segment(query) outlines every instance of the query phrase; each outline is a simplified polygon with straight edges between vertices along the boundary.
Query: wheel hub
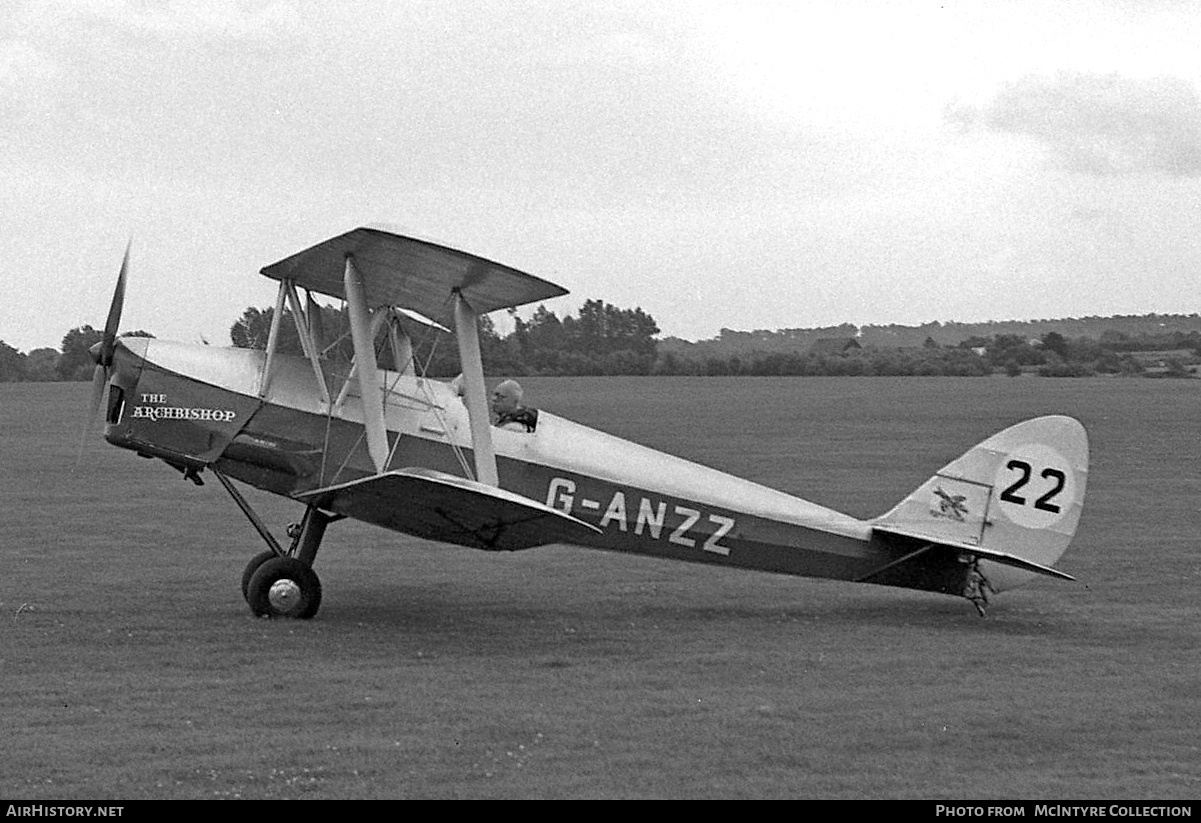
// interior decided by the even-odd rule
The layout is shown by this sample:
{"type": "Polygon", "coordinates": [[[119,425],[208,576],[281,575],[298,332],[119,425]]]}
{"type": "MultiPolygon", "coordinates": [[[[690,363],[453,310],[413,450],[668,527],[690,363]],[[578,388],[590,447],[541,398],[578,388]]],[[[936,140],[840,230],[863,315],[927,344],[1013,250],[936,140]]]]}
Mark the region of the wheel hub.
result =
{"type": "Polygon", "coordinates": [[[297,583],[291,579],[283,578],[272,584],[268,593],[268,599],[272,607],[279,612],[286,613],[295,608],[301,600],[301,590],[297,583]]]}

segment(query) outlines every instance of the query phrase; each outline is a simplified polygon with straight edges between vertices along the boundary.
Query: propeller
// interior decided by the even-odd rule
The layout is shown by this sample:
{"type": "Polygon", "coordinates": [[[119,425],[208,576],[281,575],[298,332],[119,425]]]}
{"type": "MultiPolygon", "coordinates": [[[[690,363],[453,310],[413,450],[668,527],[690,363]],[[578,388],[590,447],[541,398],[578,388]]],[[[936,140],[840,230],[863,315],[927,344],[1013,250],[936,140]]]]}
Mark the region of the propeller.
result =
{"type": "Polygon", "coordinates": [[[114,355],[117,336],[124,299],[131,244],[131,240],[127,245],[118,277],[116,286],[103,332],[102,339],[89,350],[96,364],[93,374],[91,403],[83,432],[80,448],[81,454],[102,402],[104,389],[107,382],[114,355]]]}

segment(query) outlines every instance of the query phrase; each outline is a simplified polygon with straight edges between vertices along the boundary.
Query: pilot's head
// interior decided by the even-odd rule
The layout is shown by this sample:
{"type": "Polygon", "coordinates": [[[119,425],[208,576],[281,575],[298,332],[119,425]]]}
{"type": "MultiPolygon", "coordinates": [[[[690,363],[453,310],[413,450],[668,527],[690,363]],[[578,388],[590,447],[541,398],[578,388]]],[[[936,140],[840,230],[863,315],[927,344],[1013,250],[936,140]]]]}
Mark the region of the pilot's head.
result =
{"type": "Polygon", "coordinates": [[[520,407],[522,398],[522,389],[516,381],[506,379],[496,386],[492,395],[492,408],[497,415],[501,415],[514,412],[520,407]]]}

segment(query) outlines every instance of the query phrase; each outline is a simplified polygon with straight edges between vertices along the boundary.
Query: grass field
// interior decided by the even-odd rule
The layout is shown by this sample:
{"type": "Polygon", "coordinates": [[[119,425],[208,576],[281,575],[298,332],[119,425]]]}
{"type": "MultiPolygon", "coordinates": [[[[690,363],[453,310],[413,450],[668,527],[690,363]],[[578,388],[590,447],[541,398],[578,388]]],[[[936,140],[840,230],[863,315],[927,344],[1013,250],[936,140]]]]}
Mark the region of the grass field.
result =
{"type": "MultiPolygon", "coordinates": [[[[87,384],[0,384],[0,797],[39,799],[228,798],[663,798],[1194,799],[1201,796],[1201,551],[1201,438],[1197,438],[1201,381],[1004,379],[593,379],[524,380],[528,400],[551,411],[860,516],[879,514],[976,441],[1025,417],[1058,411],[1080,417],[1092,437],[1092,467],[1083,521],[1075,543],[1057,565],[1080,582],[1041,581],[997,597],[984,620],[963,600],[909,591],[723,570],[558,547],[499,556],[420,541],[347,521],[332,526],[317,564],[326,593],[321,614],[311,623],[252,619],[238,589],[242,567],[261,542],[215,481],[197,489],[163,464],[108,447],[96,435],[74,470],[87,384]]],[[[250,498],[272,525],[296,519],[298,506],[251,491],[250,498]]]]}

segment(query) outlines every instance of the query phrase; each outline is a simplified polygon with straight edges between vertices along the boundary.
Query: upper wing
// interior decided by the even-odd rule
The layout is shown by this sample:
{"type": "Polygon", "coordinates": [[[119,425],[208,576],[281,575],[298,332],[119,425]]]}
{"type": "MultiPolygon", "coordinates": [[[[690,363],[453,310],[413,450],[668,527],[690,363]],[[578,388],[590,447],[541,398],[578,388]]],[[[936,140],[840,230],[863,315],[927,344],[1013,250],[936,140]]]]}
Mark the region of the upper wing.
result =
{"type": "Polygon", "coordinates": [[[565,295],[567,290],[534,276],[474,255],[432,242],[369,227],[361,227],[323,242],[263,268],[260,273],[277,280],[290,280],[300,287],[345,300],[344,285],[345,258],[351,255],[364,283],[368,307],[397,306],[412,310],[443,324],[453,323],[453,292],[460,292],[476,315],[565,295]]]}
{"type": "Polygon", "coordinates": [[[301,501],[360,520],[426,538],[489,550],[515,550],[562,542],[575,542],[600,530],[565,513],[523,496],[484,484],[429,469],[408,468],[295,495],[301,501]]]}

